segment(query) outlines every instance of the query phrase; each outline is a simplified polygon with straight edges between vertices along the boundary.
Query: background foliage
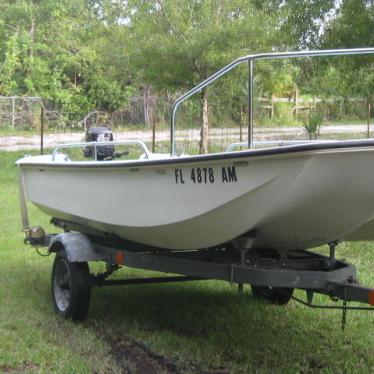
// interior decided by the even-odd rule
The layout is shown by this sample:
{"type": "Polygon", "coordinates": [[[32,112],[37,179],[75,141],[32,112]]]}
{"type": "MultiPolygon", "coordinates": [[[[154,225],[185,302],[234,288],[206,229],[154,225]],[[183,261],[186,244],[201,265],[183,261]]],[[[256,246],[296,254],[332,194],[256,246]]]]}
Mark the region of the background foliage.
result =
{"type": "MultiPolygon", "coordinates": [[[[89,111],[95,109],[112,112],[128,106],[131,97],[146,90],[159,95],[174,95],[192,87],[238,56],[262,51],[319,48],[361,47],[374,45],[374,6],[371,0],[317,0],[306,2],[302,0],[235,0],[231,1],[215,0],[174,1],[170,0],[60,0],[3,0],[0,5],[0,95],[39,96],[48,100],[56,109],[69,114],[69,120],[80,119],[89,111]]],[[[372,57],[348,58],[338,65],[334,59],[293,61],[278,61],[274,63],[259,63],[256,69],[257,94],[261,95],[290,96],[293,89],[298,88],[305,94],[344,97],[352,94],[365,97],[372,95],[374,73],[372,57]]],[[[215,85],[204,99],[209,101],[209,106],[218,110],[234,104],[233,113],[238,114],[245,99],[246,71],[240,68],[234,74],[215,85]]],[[[191,105],[198,118],[202,102],[200,96],[191,105]]]]}

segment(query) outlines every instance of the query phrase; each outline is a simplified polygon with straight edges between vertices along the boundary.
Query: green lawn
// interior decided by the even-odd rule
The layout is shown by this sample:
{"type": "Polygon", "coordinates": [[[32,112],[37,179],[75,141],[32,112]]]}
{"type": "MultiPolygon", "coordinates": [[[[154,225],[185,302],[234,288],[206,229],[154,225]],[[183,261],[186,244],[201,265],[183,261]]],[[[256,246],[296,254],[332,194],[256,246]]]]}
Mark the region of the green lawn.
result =
{"type": "MultiPolygon", "coordinates": [[[[254,300],[247,286],[243,295],[238,294],[235,287],[224,282],[210,281],[175,284],[97,288],[93,290],[91,304],[87,319],[82,325],[61,320],[54,314],[50,294],[50,274],[53,257],[41,257],[23,243],[23,235],[20,231],[15,161],[23,154],[0,152],[0,349],[0,372],[9,373],[160,373],[197,373],[279,373],[374,373],[374,312],[349,312],[346,332],[340,331],[341,313],[337,311],[310,310],[292,301],[286,307],[278,307],[254,300]]],[[[337,250],[339,256],[357,265],[362,283],[374,286],[374,243],[360,243],[356,244],[341,244],[337,250]]],[[[49,230],[55,230],[48,225],[49,220],[35,209],[30,210],[32,225],[41,225],[49,230]]],[[[151,273],[123,269],[117,276],[143,276],[151,273]]],[[[330,302],[323,296],[315,298],[319,302],[330,302]]]]}

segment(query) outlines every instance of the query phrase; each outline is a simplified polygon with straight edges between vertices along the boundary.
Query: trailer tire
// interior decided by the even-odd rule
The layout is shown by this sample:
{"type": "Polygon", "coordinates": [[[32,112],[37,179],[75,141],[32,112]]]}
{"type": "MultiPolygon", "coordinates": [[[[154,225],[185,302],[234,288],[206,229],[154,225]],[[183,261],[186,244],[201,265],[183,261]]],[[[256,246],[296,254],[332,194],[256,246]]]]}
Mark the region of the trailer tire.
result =
{"type": "Polygon", "coordinates": [[[56,255],[53,263],[51,284],[52,286],[52,296],[55,310],[57,314],[66,319],[69,319],[75,321],[82,321],[87,315],[90,299],[92,286],[91,285],[89,268],[87,262],[70,262],[65,250],[61,249],[56,255]]]}
{"type": "Polygon", "coordinates": [[[267,286],[255,286],[251,285],[252,293],[254,297],[263,299],[273,304],[280,305],[286,305],[290,300],[293,294],[294,288],[278,288],[267,286]]]}

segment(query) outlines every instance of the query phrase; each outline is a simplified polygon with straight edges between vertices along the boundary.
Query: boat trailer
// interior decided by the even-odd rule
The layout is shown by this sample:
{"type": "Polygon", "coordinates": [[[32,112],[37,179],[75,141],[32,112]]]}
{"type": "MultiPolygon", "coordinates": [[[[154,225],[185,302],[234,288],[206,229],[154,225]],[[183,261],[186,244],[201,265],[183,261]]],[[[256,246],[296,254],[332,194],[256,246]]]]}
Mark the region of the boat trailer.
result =
{"type": "Polygon", "coordinates": [[[346,323],[346,314],[348,310],[374,310],[374,289],[361,286],[356,277],[356,267],[335,258],[336,242],[330,244],[330,255],[326,256],[305,250],[286,252],[282,253],[274,250],[256,249],[253,245],[257,231],[252,231],[230,242],[215,247],[198,250],[176,251],[157,248],[125,240],[112,235],[56,218],[52,218],[51,223],[65,231],[59,234],[45,234],[42,228],[34,228],[26,231],[25,243],[37,248],[47,247],[47,254],[56,253],[52,271],[52,288],[53,300],[56,312],[64,318],[75,320],[83,320],[88,312],[91,290],[94,287],[188,281],[213,279],[227,281],[238,286],[238,291],[243,293],[243,284],[251,285],[253,295],[278,305],[287,304],[291,298],[311,308],[342,309],[342,329],[346,323]],[[106,279],[123,266],[180,275],[147,278],[125,279],[106,279]],[[342,301],[343,305],[321,305],[313,303],[313,295],[316,293],[328,295],[333,301],[342,301]],[[106,272],[91,275],[88,265],[89,261],[103,261],[106,265],[106,272]],[[292,296],[295,288],[306,291],[306,300],[292,296]],[[360,302],[372,306],[347,306],[348,301],[360,302]]]}

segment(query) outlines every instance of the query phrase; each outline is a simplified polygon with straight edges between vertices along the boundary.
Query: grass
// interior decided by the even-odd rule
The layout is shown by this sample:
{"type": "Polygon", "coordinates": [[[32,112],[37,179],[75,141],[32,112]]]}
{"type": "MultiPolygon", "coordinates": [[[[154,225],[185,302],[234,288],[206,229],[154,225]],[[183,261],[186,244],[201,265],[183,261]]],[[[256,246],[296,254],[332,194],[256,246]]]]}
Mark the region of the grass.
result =
{"type": "MultiPolygon", "coordinates": [[[[33,126],[25,127],[21,126],[19,127],[15,127],[8,125],[2,125],[0,128],[0,136],[19,136],[30,137],[34,135],[40,135],[40,126],[32,127],[33,126]]],[[[66,127],[66,128],[57,127],[55,128],[46,128],[45,131],[46,134],[54,134],[67,133],[82,132],[82,128],[70,128],[66,127]]]]}
{"type": "MultiPolygon", "coordinates": [[[[372,373],[374,369],[374,314],[369,312],[348,312],[348,323],[345,333],[340,330],[341,313],[336,311],[311,310],[292,302],[284,307],[277,307],[255,300],[251,295],[247,286],[243,295],[238,294],[235,287],[223,282],[211,281],[158,285],[140,285],[128,287],[98,288],[93,290],[91,304],[87,320],[81,325],[62,320],[54,314],[50,294],[50,275],[53,258],[39,256],[23,243],[18,208],[15,160],[23,154],[0,152],[0,229],[0,372],[9,373],[102,373],[143,372],[134,363],[129,352],[120,349],[128,340],[139,343],[146,350],[175,364],[179,372],[186,373],[204,372],[261,373],[372,373]]],[[[343,244],[337,247],[338,256],[357,265],[363,284],[374,285],[374,243],[343,244]]],[[[31,223],[50,229],[47,218],[30,206],[31,223]]],[[[117,276],[150,276],[149,272],[128,269],[120,272],[117,276]]],[[[317,296],[316,302],[329,302],[326,297],[317,296]]]]}

